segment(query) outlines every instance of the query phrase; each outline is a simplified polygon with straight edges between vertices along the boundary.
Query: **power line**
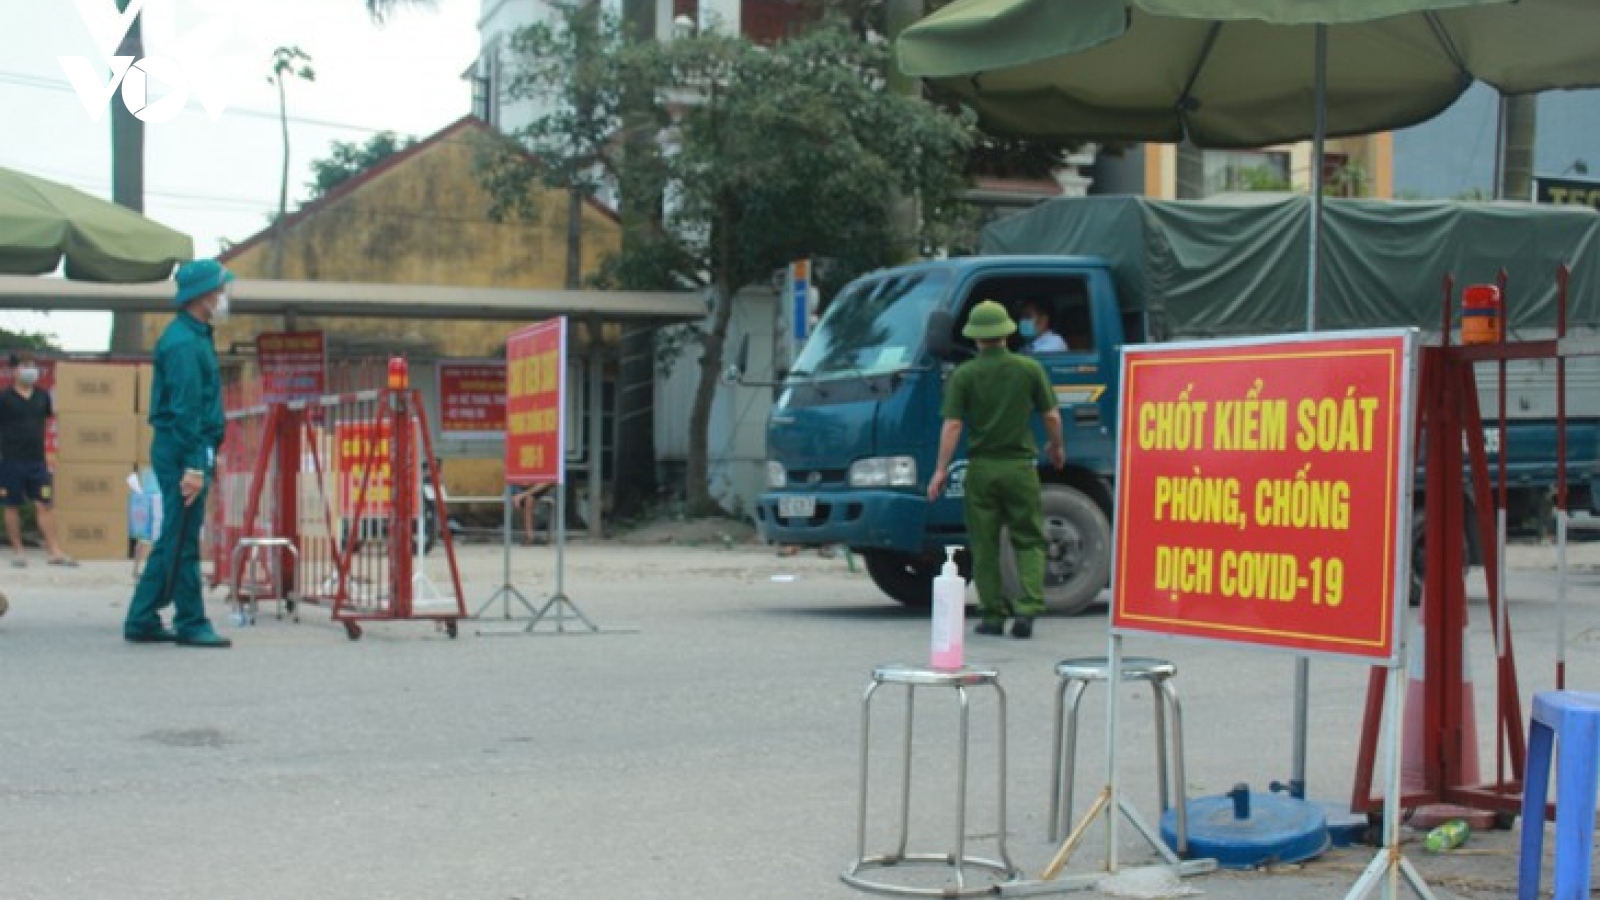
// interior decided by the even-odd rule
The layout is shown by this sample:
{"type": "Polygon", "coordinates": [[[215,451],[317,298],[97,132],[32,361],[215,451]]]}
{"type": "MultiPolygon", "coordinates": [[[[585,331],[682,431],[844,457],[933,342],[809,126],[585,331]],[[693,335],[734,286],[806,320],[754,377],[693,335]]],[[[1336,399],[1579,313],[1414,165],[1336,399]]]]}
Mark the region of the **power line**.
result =
{"type": "MultiPolygon", "coordinates": [[[[146,188],[146,196],[177,200],[199,201],[246,206],[253,209],[276,205],[276,198],[250,198],[246,197],[195,193],[157,188],[146,188]]],[[[29,173],[49,178],[92,193],[106,194],[110,186],[110,179],[102,176],[93,176],[80,173],[36,167],[30,165],[25,168],[29,173]]]]}
{"type": "MultiPolygon", "coordinates": [[[[77,93],[70,83],[27,73],[0,70],[0,83],[29,88],[55,91],[72,94],[77,93]]],[[[397,131],[391,128],[382,128],[291,114],[287,119],[292,123],[374,134],[397,131]]],[[[244,116],[278,122],[281,118],[278,112],[245,107],[229,106],[224,114],[236,113],[244,116]]]]}

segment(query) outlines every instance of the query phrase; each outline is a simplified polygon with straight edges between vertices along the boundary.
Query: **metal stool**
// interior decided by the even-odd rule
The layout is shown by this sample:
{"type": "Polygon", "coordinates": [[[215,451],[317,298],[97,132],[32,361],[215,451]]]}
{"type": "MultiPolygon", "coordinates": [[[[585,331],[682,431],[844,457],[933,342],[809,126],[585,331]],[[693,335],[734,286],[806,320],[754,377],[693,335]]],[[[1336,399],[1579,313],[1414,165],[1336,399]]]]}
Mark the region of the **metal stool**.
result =
{"type": "Polygon", "coordinates": [[[281,602],[283,606],[278,615],[280,619],[285,609],[294,621],[299,621],[292,589],[281,597],[261,597],[258,592],[262,589],[276,591],[283,580],[280,565],[281,551],[287,550],[298,568],[298,551],[291,540],[280,537],[244,537],[239,540],[232,553],[232,596],[241,624],[255,624],[260,599],[265,599],[269,602],[281,602]],[[266,550],[269,580],[265,585],[253,584],[249,586],[248,598],[242,581],[245,573],[257,561],[259,552],[266,550]]]}
{"type": "Polygon", "coordinates": [[[856,888],[887,894],[941,897],[970,897],[995,893],[994,883],[968,887],[964,870],[968,866],[992,872],[1005,882],[1020,879],[1021,871],[1012,863],[1006,849],[1006,699],[995,669],[979,668],[941,670],[899,665],[875,667],[862,701],[857,857],[841,875],[842,880],[856,888]],[[910,808],[911,754],[916,689],[924,687],[954,688],[959,703],[960,717],[958,744],[954,845],[950,853],[907,853],[910,808]],[[903,737],[899,843],[894,852],[870,857],[866,852],[866,840],[871,702],[876,689],[886,683],[906,686],[906,708],[903,737]],[[998,821],[996,830],[998,861],[966,855],[966,822],[969,714],[967,687],[992,686],[998,698],[998,821]],[[867,879],[860,875],[861,870],[927,862],[954,867],[955,887],[924,888],[867,879]]]}
{"type": "MultiPolygon", "coordinates": [[[[1162,812],[1175,806],[1177,851],[1181,855],[1187,853],[1187,824],[1181,706],[1171,681],[1177,674],[1176,666],[1167,660],[1136,656],[1121,658],[1121,682],[1144,681],[1151,683],[1154,703],[1159,798],[1162,812]],[[1169,713],[1172,721],[1172,741],[1168,746],[1166,720],[1169,713]],[[1168,777],[1169,753],[1172,781],[1168,777]]],[[[1055,717],[1051,803],[1048,820],[1051,842],[1059,840],[1063,831],[1063,820],[1071,817],[1078,712],[1083,693],[1090,682],[1106,682],[1110,673],[1107,657],[1082,657],[1064,660],[1057,664],[1058,685],[1055,717]]]]}

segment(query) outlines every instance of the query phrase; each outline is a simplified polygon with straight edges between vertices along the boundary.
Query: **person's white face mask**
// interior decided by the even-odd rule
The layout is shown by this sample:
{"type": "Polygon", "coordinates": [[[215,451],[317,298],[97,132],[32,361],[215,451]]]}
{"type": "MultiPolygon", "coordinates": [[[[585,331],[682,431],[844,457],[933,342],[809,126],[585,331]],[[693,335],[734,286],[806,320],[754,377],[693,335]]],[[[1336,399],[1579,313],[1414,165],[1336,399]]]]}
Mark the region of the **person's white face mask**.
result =
{"type": "Polygon", "coordinates": [[[230,299],[227,291],[222,291],[218,296],[212,308],[212,320],[216,322],[225,322],[229,318],[230,312],[230,299]]]}
{"type": "Polygon", "coordinates": [[[29,366],[18,367],[16,375],[19,383],[25,386],[32,386],[38,381],[39,375],[39,371],[37,367],[29,366]]]}

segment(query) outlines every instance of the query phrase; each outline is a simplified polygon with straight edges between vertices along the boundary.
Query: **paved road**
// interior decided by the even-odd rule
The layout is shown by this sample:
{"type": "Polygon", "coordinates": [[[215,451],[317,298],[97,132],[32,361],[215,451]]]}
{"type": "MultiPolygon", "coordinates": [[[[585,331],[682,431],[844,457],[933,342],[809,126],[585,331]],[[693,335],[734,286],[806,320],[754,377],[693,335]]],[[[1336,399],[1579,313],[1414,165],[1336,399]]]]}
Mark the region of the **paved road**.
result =
{"type": "MultiPolygon", "coordinates": [[[[3,576],[13,610],[0,624],[0,895],[11,900],[217,900],[608,898],[762,900],[859,897],[836,877],[853,852],[859,698],[874,664],[925,659],[926,620],[885,603],[845,559],[780,558],[761,548],[626,547],[608,544],[569,549],[566,592],[609,633],[592,636],[481,636],[503,622],[467,623],[457,641],[414,621],[375,624],[354,644],[315,607],[300,624],[265,617],[253,628],[222,626],[238,643],[225,652],[122,644],[118,627],[131,582],[125,565],[93,564],[71,572],[37,566],[3,576]]],[[[1292,663],[1285,655],[1130,637],[1126,649],[1176,660],[1185,707],[1190,794],[1216,794],[1243,780],[1258,788],[1289,775],[1292,663]]],[[[969,638],[969,659],[999,666],[1010,700],[1010,851],[1027,872],[1038,873],[1056,849],[1044,839],[1055,660],[1106,651],[1104,610],[1086,616],[1043,619],[1034,641],[969,638]]],[[[1315,662],[1309,781],[1312,796],[1348,800],[1367,671],[1347,663],[1315,662]]],[[[1342,897],[1373,852],[1356,847],[1286,871],[1208,875],[1190,882],[1215,898],[1342,897]]],[[[1531,550],[1512,579],[1513,617],[1524,694],[1552,686],[1555,625],[1552,578],[1531,550]]],[[[1411,851],[1441,898],[1508,897],[1513,884],[1514,832],[1477,836],[1468,855],[1444,859],[1411,851]]],[[[942,843],[953,712],[931,698],[919,706],[919,732],[929,755],[920,772],[914,845],[942,843]]],[[[1592,561],[1580,568],[1568,626],[1569,686],[1600,685],[1600,575],[1592,561]]],[[[1126,791],[1149,817],[1155,801],[1147,693],[1130,688],[1123,739],[1126,791]]],[[[980,850],[992,845],[993,703],[980,693],[974,701],[972,834],[980,850]]],[[[537,603],[552,591],[551,549],[515,549],[514,582],[537,603]]],[[[466,549],[467,607],[475,610],[500,582],[499,549],[466,549]]],[[[1090,782],[1104,770],[1103,693],[1090,695],[1079,764],[1090,782]]],[[[1488,686],[1487,624],[1481,602],[1474,606],[1475,670],[1488,686]]],[[[1095,872],[1098,835],[1074,856],[1069,873],[1095,872]]],[[[882,704],[884,748],[899,704],[882,704]]],[[[1479,691],[1479,722],[1488,723],[1489,690],[1479,691]]],[[[1148,856],[1130,838],[1124,860],[1148,856]]],[[[886,850],[887,828],[877,828],[872,845],[886,850]]]]}

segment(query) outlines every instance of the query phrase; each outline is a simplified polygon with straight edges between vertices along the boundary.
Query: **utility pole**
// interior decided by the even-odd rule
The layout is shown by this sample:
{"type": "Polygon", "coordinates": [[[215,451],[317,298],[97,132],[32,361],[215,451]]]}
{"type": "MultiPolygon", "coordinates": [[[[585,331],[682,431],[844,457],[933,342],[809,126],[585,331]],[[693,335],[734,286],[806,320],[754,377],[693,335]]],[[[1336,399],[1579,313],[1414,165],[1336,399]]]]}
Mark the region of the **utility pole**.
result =
{"type": "MultiPolygon", "coordinates": [[[[615,514],[626,516],[647,508],[657,492],[654,428],[655,329],[649,325],[623,323],[615,407],[613,462],[615,514]]],[[[623,169],[648,152],[650,143],[656,139],[648,113],[648,98],[632,94],[625,100],[623,116],[623,169]]],[[[657,208],[659,200],[629,188],[629,180],[625,178],[620,199],[624,255],[635,248],[648,226],[646,211],[657,208]]],[[[658,27],[655,0],[622,0],[623,38],[629,46],[655,41],[658,27]]],[[[630,284],[627,289],[646,286],[630,284]]]]}
{"type": "MultiPolygon", "coordinates": [[[[920,213],[916,196],[902,196],[895,199],[892,212],[893,230],[903,248],[903,257],[908,260],[917,257],[919,249],[913,242],[920,229],[920,213]]],[[[885,15],[888,41],[891,47],[905,28],[924,17],[927,13],[926,0],[886,0],[885,15]]],[[[888,77],[889,89],[894,92],[915,97],[921,94],[920,80],[904,75],[891,58],[888,77]]]]}
{"type": "Polygon", "coordinates": [[[1205,195],[1204,172],[1204,150],[1196,145],[1190,140],[1186,139],[1175,146],[1175,199],[1202,199],[1205,195]]]}
{"type": "Polygon", "coordinates": [[[1533,195],[1532,184],[1537,126],[1537,94],[1522,94],[1501,97],[1503,128],[1503,156],[1496,184],[1496,199],[1519,201],[1530,201],[1533,195]]]}
{"type": "MultiPolygon", "coordinates": [[[[139,213],[144,212],[144,123],[133,115],[124,103],[114,100],[111,104],[112,180],[112,198],[115,203],[139,213]]],[[[110,344],[110,352],[124,354],[143,351],[143,329],[142,314],[130,311],[113,311],[110,344]]],[[[142,12],[134,19],[115,55],[144,58],[142,39],[142,12]]],[[[117,0],[118,10],[125,12],[131,0],[117,0]]]]}

